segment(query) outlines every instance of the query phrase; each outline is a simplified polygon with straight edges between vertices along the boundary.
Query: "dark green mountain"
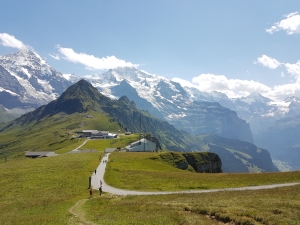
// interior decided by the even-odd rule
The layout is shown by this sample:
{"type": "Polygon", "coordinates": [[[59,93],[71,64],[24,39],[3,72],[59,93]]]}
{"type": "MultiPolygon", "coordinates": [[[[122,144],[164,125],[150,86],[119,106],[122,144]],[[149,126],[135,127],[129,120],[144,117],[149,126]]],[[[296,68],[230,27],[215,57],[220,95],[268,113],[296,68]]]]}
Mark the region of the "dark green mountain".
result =
{"type": "Polygon", "coordinates": [[[17,119],[7,126],[18,125],[23,125],[50,117],[60,113],[70,114],[77,113],[86,113],[92,111],[105,114],[109,117],[111,122],[115,122],[119,124],[122,129],[134,132],[139,132],[141,127],[141,133],[149,133],[158,138],[163,147],[169,150],[176,151],[197,151],[200,145],[196,145],[192,136],[187,133],[178,130],[168,123],[160,120],[152,116],[146,111],[142,111],[137,108],[134,102],[130,102],[127,97],[123,96],[118,100],[112,100],[102,94],[88,82],[84,80],[81,80],[68,88],[58,99],[38,108],[32,112],[26,114],[17,119]]]}

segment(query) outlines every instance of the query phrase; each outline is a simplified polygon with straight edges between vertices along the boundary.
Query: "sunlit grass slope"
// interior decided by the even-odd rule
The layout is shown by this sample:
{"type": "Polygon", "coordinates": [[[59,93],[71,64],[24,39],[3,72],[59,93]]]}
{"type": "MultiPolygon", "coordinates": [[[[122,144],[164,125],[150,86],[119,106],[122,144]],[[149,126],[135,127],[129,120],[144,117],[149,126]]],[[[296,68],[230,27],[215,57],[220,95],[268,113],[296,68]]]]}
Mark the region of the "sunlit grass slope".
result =
{"type": "Polygon", "coordinates": [[[252,191],[237,191],[196,194],[181,194],[149,196],[132,196],[120,197],[107,195],[100,198],[96,198],[86,202],[84,209],[87,218],[97,224],[117,225],[130,224],[140,224],[155,225],[159,224],[170,225],[180,224],[189,225],[215,225],[226,224],[253,225],[260,225],[264,224],[273,225],[296,225],[300,224],[300,216],[299,212],[300,206],[300,185],[296,186],[252,191]],[[218,223],[221,221],[225,223],[218,223]]]}
{"type": "Polygon", "coordinates": [[[71,215],[68,213],[68,209],[80,199],[89,197],[88,190],[88,178],[92,175],[92,171],[96,168],[99,162],[99,157],[101,153],[82,153],[80,154],[64,154],[59,156],[36,159],[22,159],[10,161],[6,163],[0,164],[0,224],[66,224],[71,215]]]}
{"type": "Polygon", "coordinates": [[[0,134],[0,153],[3,153],[9,156],[9,158],[20,156],[23,157],[25,151],[57,151],[61,153],[70,151],[82,143],[84,139],[72,138],[76,131],[85,129],[106,130],[112,132],[116,132],[121,129],[118,123],[109,121],[111,120],[104,114],[89,112],[86,113],[77,113],[69,115],[65,114],[59,114],[49,117],[44,118],[38,121],[34,120],[27,124],[15,124],[9,127],[6,127],[0,134]],[[93,118],[86,118],[89,114],[93,115],[93,118]]]}
{"type": "Polygon", "coordinates": [[[160,153],[142,153],[117,152],[110,154],[109,159],[113,161],[107,164],[105,176],[105,181],[109,184],[116,187],[127,189],[160,191],[177,190],[200,189],[209,189],[235,187],[252,186],[270,184],[292,182],[300,182],[300,172],[270,173],[248,174],[243,174],[235,173],[231,174],[227,173],[219,173],[213,174],[192,172],[178,169],[174,167],[170,164],[162,161],[159,156],[160,153]]]}
{"type": "MultiPolygon", "coordinates": [[[[35,159],[17,159],[0,164],[0,220],[0,224],[73,224],[68,221],[74,221],[74,216],[67,211],[80,200],[84,199],[88,201],[77,207],[86,220],[91,220],[98,224],[150,224],[219,224],[203,215],[212,215],[223,221],[234,220],[243,224],[297,224],[299,220],[300,199],[299,194],[299,186],[271,190],[228,192],[201,194],[185,194],[150,196],[137,196],[119,197],[110,195],[106,193],[99,198],[96,191],[93,199],[88,200],[88,179],[99,163],[99,158],[103,156],[103,150],[107,147],[112,147],[113,143],[109,146],[108,142],[113,140],[88,141],[86,146],[100,151],[94,153],[64,154],[54,157],[35,159]]],[[[199,174],[194,172],[180,170],[172,166],[170,162],[161,159],[158,153],[141,153],[115,152],[110,155],[107,170],[105,177],[106,182],[114,186],[130,189],[155,191],[160,190],[208,189],[213,188],[246,186],[253,185],[291,182],[300,181],[300,172],[248,174],[199,174]]],[[[123,136],[130,139],[135,137],[123,136]]],[[[124,140],[119,139],[120,144],[124,140]]]]}

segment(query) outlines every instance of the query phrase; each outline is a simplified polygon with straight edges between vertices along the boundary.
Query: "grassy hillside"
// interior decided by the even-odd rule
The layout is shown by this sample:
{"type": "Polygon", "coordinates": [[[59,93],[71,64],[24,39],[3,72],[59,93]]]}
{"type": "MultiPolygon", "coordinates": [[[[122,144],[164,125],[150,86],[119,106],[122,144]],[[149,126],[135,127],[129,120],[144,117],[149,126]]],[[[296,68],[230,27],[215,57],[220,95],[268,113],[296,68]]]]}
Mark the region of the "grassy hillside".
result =
{"type": "Polygon", "coordinates": [[[300,182],[300,172],[270,173],[254,173],[246,174],[236,173],[232,174],[226,173],[218,173],[212,174],[191,172],[188,170],[181,170],[176,168],[171,164],[160,158],[160,153],[141,153],[117,152],[111,154],[109,158],[114,161],[107,164],[105,179],[107,183],[113,186],[125,189],[131,189],[147,191],[157,191],[199,189],[211,189],[232,187],[253,186],[277,183],[296,182],[300,182]]]}
{"type": "MultiPolygon", "coordinates": [[[[300,191],[299,186],[282,188],[271,190],[231,192],[227,192],[200,194],[181,194],[161,196],[133,196],[123,197],[113,196],[106,193],[99,198],[96,191],[94,198],[89,199],[88,186],[88,178],[93,172],[99,162],[99,158],[104,154],[102,150],[94,153],[64,154],[54,157],[35,159],[17,159],[0,164],[0,183],[1,187],[0,192],[0,224],[87,224],[87,221],[92,221],[96,224],[133,224],[162,224],[218,224],[205,216],[210,215],[224,221],[233,219],[241,224],[297,224],[300,220],[297,208],[300,208],[300,191]],[[75,217],[68,211],[71,209],[80,216],[75,217]]],[[[208,189],[213,188],[242,186],[300,181],[300,172],[248,174],[198,174],[194,172],[180,170],[161,160],[158,153],[113,153],[110,158],[114,162],[108,162],[107,172],[105,176],[106,181],[114,186],[131,189],[156,191],[163,190],[208,189]]],[[[106,140],[93,142],[89,142],[82,148],[97,146],[101,149],[108,145],[106,140]]]]}
{"type": "Polygon", "coordinates": [[[130,224],[140,224],[155,225],[159,224],[174,225],[178,224],[193,225],[210,225],[231,224],[230,221],[234,224],[245,225],[259,225],[263,224],[274,225],[295,225],[300,224],[299,210],[300,204],[300,185],[296,186],[265,190],[249,191],[208,193],[200,194],[183,194],[169,195],[147,196],[135,196],[119,197],[106,195],[100,198],[94,198],[90,201],[86,202],[84,209],[85,218],[97,224],[117,225],[130,224]],[[218,223],[221,221],[225,223],[218,223]]]}
{"type": "Polygon", "coordinates": [[[0,123],[2,123],[10,121],[21,115],[19,115],[12,113],[10,113],[6,110],[0,105],[0,123]]]}
{"type": "Polygon", "coordinates": [[[55,151],[58,153],[68,152],[80,145],[85,140],[73,137],[76,131],[84,129],[90,129],[107,130],[112,132],[116,132],[120,129],[119,124],[115,122],[111,122],[109,117],[103,114],[88,112],[86,113],[77,113],[69,115],[63,113],[57,114],[51,117],[47,117],[37,121],[37,120],[18,126],[14,124],[8,127],[6,126],[4,130],[0,134],[0,153],[8,155],[10,159],[14,157],[23,156],[25,151],[55,151]],[[86,116],[91,114],[95,117],[92,118],[87,118],[86,116]]]}
{"type": "Polygon", "coordinates": [[[0,184],[2,188],[0,190],[0,224],[66,224],[70,216],[68,209],[80,199],[88,197],[88,178],[96,167],[98,165],[100,153],[83,153],[81,154],[66,154],[54,157],[35,159],[22,159],[10,161],[6,163],[0,164],[0,184]]]}

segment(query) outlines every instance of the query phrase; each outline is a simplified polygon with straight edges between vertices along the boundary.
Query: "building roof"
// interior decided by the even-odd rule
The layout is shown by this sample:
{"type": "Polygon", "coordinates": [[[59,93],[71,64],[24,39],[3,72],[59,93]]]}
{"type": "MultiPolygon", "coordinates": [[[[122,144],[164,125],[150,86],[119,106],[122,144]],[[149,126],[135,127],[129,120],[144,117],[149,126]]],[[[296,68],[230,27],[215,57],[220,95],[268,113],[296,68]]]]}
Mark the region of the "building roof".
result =
{"type": "Polygon", "coordinates": [[[98,133],[98,130],[82,130],[83,133],[98,133]]]}
{"type": "Polygon", "coordinates": [[[138,145],[140,144],[138,143],[143,143],[143,145],[149,143],[155,144],[155,143],[144,138],[143,138],[139,140],[135,142],[134,142],[124,148],[129,149],[130,149],[138,145]]]}
{"type": "Polygon", "coordinates": [[[41,152],[32,151],[30,152],[28,151],[25,153],[25,157],[40,157],[53,156],[57,155],[55,152],[51,151],[39,151],[41,152]]]}

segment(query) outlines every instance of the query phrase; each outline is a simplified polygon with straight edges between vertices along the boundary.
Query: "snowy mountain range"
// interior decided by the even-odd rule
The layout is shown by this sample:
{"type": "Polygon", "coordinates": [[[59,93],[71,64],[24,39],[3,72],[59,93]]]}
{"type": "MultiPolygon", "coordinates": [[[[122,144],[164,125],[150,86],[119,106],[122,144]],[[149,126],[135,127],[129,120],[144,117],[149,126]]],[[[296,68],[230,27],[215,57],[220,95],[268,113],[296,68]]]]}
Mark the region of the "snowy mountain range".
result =
{"type": "Polygon", "coordinates": [[[206,133],[210,133],[233,139],[238,139],[253,142],[252,134],[248,123],[237,116],[236,112],[224,107],[216,102],[201,102],[195,101],[191,98],[191,94],[183,88],[180,84],[163,77],[147,73],[134,68],[119,68],[110,70],[102,74],[83,77],[87,80],[103,94],[113,99],[117,99],[125,95],[131,100],[134,101],[139,108],[148,111],[155,116],[159,118],[167,121],[176,127],[195,135],[206,133]]]}
{"type": "Polygon", "coordinates": [[[257,133],[268,126],[271,122],[286,116],[297,116],[300,108],[300,99],[294,97],[290,97],[280,104],[257,93],[253,93],[246,97],[238,98],[229,98],[224,94],[216,91],[208,93],[202,92],[195,88],[186,86],[184,87],[179,84],[161,76],[155,75],[131,67],[113,69],[101,74],[89,75],[82,77],[72,74],[62,74],[54,69],[34,51],[27,48],[13,54],[0,56],[0,104],[8,109],[19,108],[35,108],[57,98],[64,90],[73,83],[83,78],[89,81],[102,93],[110,98],[115,99],[125,95],[135,102],[141,109],[147,110],[154,115],[169,122],[177,120],[187,116],[187,108],[191,106],[195,101],[200,102],[216,102],[229,109],[236,112],[239,117],[249,122],[253,133],[257,133]]]}
{"type": "MultiPolygon", "coordinates": [[[[78,76],[74,74],[62,74],[54,69],[34,51],[30,49],[23,49],[16,53],[0,56],[0,106],[0,114],[9,119],[8,113],[20,114],[49,102],[55,99],[72,84],[81,79],[87,80],[103,94],[113,99],[117,99],[123,96],[127,96],[132,101],[141,109],[149,111],[153,115],[168,122],[178,128],[195,135],[206,133],[214,134],[228,138],[258,143],[272,152],[271,140],[276,137],[280,142],[280,136],[285,136],[299,127],[289,125],[298,124],[300,108],[300,99],[293,96],[287,98],[282,102],[276,102],[257,93],[253,93],[248,96],[239,98],[230,98],[221,92],[202,92],[193,87],[184,86],[167,78],[142,71],[132,67],[118,68],[109,70],[103,73],[83,76],[78,76]],[[268,138],[269,142],[262,140],[263,134],[268,138]],[[277,132],[273,138],[274,128],[277,132]],[[289,121],[284,123],[275,121],[289,121]],[[284,118],[292,118],[287,120],[284,118]]],[[[291,146],[286,142],[282,142],[290,149],[299,144],[296,135],[291,146]]]]}
{"type": "MultiPolygon", "coordinates": [[[[216,91],[208,93],[199,91],[198,89],[191,87],[183,86],[164,77],[155,75],[133,68],[117,68],[98,75],[90,75],[82,77],[92,83],[100,92],[109,97],[115,99],[125,95],[132,100],[142,109],[147,110],[154,115],[170,122],[180,119],[187,116],[186,112],[187,108],[195,102],[216,102],[229,109],[236,112],[238,116],[246,121],[250,124],[252,132],[256,134],[269,126],[274,121],[287,116],[295,116],[299,114],[300,104],[300,99],[296,97],[289,97],[283,102],[276,102],[257,93],[252,93],[246,97],[236,98],[229,98],[224,94],[216,91]]],[[[73,82],[81,78],[69,74],[64,76],[73,82]]]]}

